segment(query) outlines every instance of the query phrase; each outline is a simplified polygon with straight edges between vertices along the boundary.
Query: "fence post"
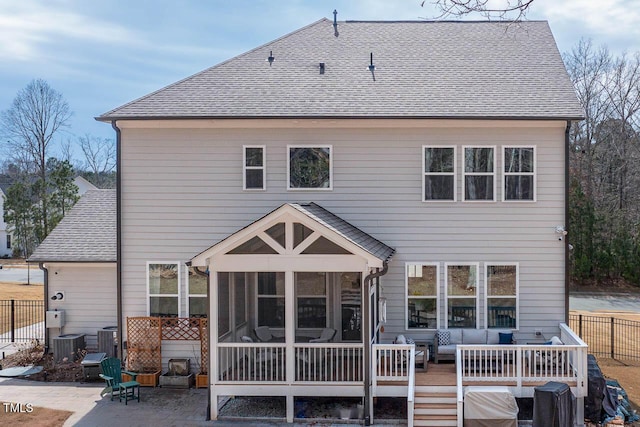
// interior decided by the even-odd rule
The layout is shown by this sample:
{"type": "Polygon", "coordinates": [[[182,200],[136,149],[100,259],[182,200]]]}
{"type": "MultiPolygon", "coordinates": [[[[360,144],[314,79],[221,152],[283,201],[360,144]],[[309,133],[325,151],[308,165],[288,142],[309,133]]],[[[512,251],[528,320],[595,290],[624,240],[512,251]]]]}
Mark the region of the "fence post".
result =
{"type": "Polygon", "coordinates": [[[582,338],[583,338],[583,328],[582,330],[583,315],[581,314],[579,314],[579,331],[578,335],[582,338]]]}
{"type": "Polygon", "coordinates": [[[15,342],[15,300],[11,298],[10,311],[10,319],[11,339],[11,343],[15,342]]]}
{"type": "Polygon", "coordinates": [[[614,350],[615,344],[615,334],[614,336],[615,328],[615,321],[614,317],[611,317],[610,337],[611,355],[611,359],[615,359],[615,348],[614,350]]]}

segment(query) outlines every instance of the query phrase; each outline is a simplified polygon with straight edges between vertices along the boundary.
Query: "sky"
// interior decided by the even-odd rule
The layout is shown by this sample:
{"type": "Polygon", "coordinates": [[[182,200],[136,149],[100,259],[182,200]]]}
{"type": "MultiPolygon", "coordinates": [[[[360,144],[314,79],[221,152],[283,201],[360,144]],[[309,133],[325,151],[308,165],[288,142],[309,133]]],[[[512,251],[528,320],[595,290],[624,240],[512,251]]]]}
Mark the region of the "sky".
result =
{"type": "MultiPolygon", "coordinates": [[[[0,111],[7,110],[19,91],[34,79],[41,78],[63,95],[73,112],[70,127],[57,137],[58,141],[73,141],[84,135],[115,139],[115,134],[110,125],[95,121],[95,117],[125,103],[203,70],[323,18],[333,19],[333,10],[338,9],[338,20],[417,20],[434,18],[438,14],[429,0],[421,7],[422,0],[175,0],[120,0],[98,1],[74,0],[0,0],[0,111]]],[[[640,11],[635,0],[534,0],[526,19],[549,21],[560,51],[569,52],[581,38],[590,38],[595,45],[605,45],[615,54],[640,52],[640,11]]],[[[465,19],[485,19],[479,15],[465,19]]],[[[498,3],[505,0],[489,0],[498,3]]]]}

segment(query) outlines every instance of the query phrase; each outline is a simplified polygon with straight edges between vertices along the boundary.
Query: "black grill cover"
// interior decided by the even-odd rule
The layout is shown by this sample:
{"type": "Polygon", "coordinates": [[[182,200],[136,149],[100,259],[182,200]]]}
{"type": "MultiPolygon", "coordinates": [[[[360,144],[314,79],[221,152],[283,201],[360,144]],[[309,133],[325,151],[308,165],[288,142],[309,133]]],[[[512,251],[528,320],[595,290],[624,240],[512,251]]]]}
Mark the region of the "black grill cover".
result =
{"type": "Polygon", "coordinates": [[[595,423],[600,423],[602,419],[602,407],[606,389],[606,381],[598,365],[595,357],[591,353],[588,357],[588,394],[584,402],[584,412],[585,418],[595,423]]]}
{"type": "Polygon", "coordinates": [[[534,395],[533,427],[565,427],[574,425],[574,409],[575,405],[574,398],[569,386],[563,383],[553,382],[548,382],[547,384],[535,388],[534,395]]]}

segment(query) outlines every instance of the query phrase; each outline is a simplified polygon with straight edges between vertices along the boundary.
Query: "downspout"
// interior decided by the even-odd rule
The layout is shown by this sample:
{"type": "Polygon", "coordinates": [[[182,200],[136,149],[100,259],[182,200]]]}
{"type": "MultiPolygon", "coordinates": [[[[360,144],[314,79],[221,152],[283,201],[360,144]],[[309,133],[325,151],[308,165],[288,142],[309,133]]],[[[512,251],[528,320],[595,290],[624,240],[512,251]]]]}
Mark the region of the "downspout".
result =
{"type": "MultiPolygon", "coordinates": [[[[568,119],[565,131],[565,203],[564,222],[565,230],[570,231],[569,222],[569,192],[570,184],[569,180],[570,178],[569,174],[570,164],[569,157],[570,151],[569,147],[570,143],[570,135],[571,121],[568,119]]],[[[569,242],[569,238],[564,238],[565,254],[565,324],[569,325],[570,295],[569,293],[570,285],[569,242]]]]}
{"type": "Polygon", "coordinates": [[[117,281],[116,286],[117,313],[118,354],[117,357],[123,360],[124,343],[123,338],[123,329],[124,323],[122,317],[123,313],[122,306],[122,262],[121,257],[122,253],[121,220],[121,137],[121,131],[117,126],[116,121],[112,121],[111,124],[116,133],[116,209],[117,213],[116,250],[117,281]]]}
{"type": "Polygon", "coordinates": [[[364,280],[366,296],[363,301],[363,313],[366,313],[367,317],[366,322],[363,322],[363,325],[368,325],[365,331],[366,335],[365,337],[364,356],[365,361],[364,365],[365,369],[364,371],[365,389],[364,403],[365,425],[370,425],[371,416],[370,397],[371,371],[371,348],[370,313],[370,289],[373,285],[373,281],[384,275],[388,272],[388,265],[387,261],[383,261],[383,270],[377,269],[377,271],[366,276],[364,280]]]}
{"type": "MultiPolygon", "coordinates": [[[[194,272],[199,275],[207,278],[207,328],[206,332],[208,337],[210,337],[210,304],[210,279],[209,270],[201,271],[198,267],[194,267],[194,272]]],[[[206,416],[205,420],[210,422],[211,418],[211,383],[210,380],[207,386],[208,395],[207,404],[206,416]]],[[[211,341],[212,340],[208,339],[208,346],[209,362],[211,359],[211,341]]],[[[209,373],[209,379],[212,379],[211,373],[209,367],[206,368],[209,373]]],[[[192,266],[190,261],[185,264],[189,267],[192,266]]]]}
{"type": "Polygon", "coordinates": [[[43,271],[44,275],[44,310],[45,314],[44,341],[44,354],[48,354],[49,342],[49,336],[48,329],[46,323],[46,313],[49,308],[49,302],[48,292],[49,288],[48,279],[48,268],[44,267],[44,263],[40,262],[38,267],[43,271]]]}

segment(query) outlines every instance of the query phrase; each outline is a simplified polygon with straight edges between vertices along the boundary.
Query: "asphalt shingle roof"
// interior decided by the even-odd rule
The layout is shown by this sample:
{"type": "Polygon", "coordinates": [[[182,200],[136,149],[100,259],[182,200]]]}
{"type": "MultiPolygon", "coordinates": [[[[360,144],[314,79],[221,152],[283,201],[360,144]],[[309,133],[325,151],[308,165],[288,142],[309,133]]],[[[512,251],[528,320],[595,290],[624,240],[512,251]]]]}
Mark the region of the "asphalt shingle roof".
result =
{"type": "Polygon", "coordinates": [[[102,190],[88,190],[39,246],[31,256],[28,261],[39,262],[116,262],[116,224],[117,220],[116,205],[116,189],[102,190]]]}
{"type": "Polygon", "coordinates": [[[173,118],[323,118],[477,118],[580,119],[583,114],[549,27],[546,21],[530,21],[518,23],[494,22],[375,22],[347,21],[338,23],[338,37],[334,35],[333,21],[323,19],[290,34],[103,114],[98,120],[173,118]],[[372,52],[375,69],[373,75],[368,69],[372,52]],[[266,61],[271,51],[275,60],[271,65],[266,61]],[[319,65],[325,63],[325,74],[320,74],[319,65]]]}
{"type": "Polygon", "coordinates": [[[326,227],[330,229],[379,259],[385,261],[389,260],[395,251],[395,250],[336,215],[316,204],[312,202],[303,204],[293,203],[288,204],[296,209],[326,227]]]}

